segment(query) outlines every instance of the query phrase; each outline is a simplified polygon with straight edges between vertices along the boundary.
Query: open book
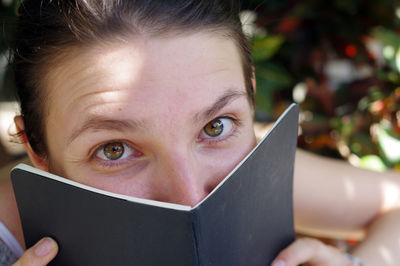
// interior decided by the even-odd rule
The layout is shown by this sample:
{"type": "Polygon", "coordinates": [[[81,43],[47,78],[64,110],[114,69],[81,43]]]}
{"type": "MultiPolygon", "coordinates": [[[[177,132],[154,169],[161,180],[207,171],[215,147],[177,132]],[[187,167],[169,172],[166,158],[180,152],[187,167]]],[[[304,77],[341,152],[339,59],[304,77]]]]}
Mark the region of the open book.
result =
{"type": "Polygon", "coordinates": [[[126,196],[100,190],[21,164],[12,169],[11,175],[24,233],[27,248],[31,246],[44,236],[52,236],[58,243],[61,249],[51,265],[169,265],[174,266],[207,265],[228,266],[241,265],[269,265],[276,255],[294,239],[292,204],[292,185],[295,153],[298,127],[298,107],[292,104],[277,121],[273,127],[253,150],[208,196],[194,207],[172,204],[126,196]]]}

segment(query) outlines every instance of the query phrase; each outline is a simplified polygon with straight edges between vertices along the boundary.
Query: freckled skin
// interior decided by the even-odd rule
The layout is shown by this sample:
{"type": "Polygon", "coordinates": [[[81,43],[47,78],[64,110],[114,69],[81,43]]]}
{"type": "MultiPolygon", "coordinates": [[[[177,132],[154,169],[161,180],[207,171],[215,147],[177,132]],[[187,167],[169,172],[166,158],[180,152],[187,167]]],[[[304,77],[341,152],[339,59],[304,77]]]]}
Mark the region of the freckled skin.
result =
{"type": "Polygon", "coordinates": [[[116,43],[74,51],[67,59],[51,70],[46,77],[49,100],[47,108],[51,111],[46,119],[46,133],[49,150],[47,167],[50,171],[85,184],[122,194],[188,205],[194,205],[207,195],[255,145],[253,126],[253,111],[247,99],[241,61],[238,51],[232,40],[204,32],[190,35],[161,38],[141,36],[133,38],[125,43],[116,43]],[[92,129],[85,131],[69,143],[69,136],[90,116],[105,116],[110,119],[133,119],[146,125],[133,130],[108,130],[92,129]],[[127,144],[122,159],[111,167],[100,164],[96,155],[100,146],[112,142],[122,142],[127,144]],[[237,124],[228,119],[224,120],[227,131],[230,127],[232,132],[222,132],[223,141],[215,142],[205,141],[204,127],[212,120],[227,116],[241,121],[237,124]],[[236,90],[243,94],[228,103],[206,120],[198,120],[197,114],[203,112],[219,98],[231,90],[236,90]]]}

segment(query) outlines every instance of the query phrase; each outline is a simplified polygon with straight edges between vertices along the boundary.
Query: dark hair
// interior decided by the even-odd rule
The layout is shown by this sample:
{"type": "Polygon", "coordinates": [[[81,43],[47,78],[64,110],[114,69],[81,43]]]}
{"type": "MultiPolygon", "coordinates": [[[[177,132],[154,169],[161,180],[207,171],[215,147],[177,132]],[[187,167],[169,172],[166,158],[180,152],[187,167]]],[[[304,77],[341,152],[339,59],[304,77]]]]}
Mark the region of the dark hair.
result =
{"type": "Polygon", "coordinates": [[[233,39],[241,54],[246,87],[250,102],[254,104],[253,90],[251,85],[252,69],[251,55],[248,41],[243,33],[239,16],[238,0],[94,0],[24,0],[19,8],[19,19],[15,41],[13,48],[13,63],[21,108],[25,124],[25,134],[34,151],[43,156],[47,153],[44,127],[45,123],[46,107],[45,102],[46,94],[43,88],[44,78],[51,67],[59,62],[61,57],[67,54],[69,48],[74,47],[86,46],[100,42],[112,41],[116,37],[131,34],[144,34],[153,36],[164,34],[176,34],[199,30],[210,30],[217,31],[233,39]]]}

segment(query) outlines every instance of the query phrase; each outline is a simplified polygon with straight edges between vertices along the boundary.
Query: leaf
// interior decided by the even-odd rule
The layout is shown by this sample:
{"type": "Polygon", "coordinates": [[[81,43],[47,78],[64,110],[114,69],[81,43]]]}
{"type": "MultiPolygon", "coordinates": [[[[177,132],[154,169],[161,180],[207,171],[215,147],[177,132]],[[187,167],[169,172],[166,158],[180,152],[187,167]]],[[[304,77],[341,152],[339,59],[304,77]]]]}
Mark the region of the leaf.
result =
{"type": "Polygon", "coordinates": [[[266,60],[271,58],[279,49],[285,40],[283,36],[279,35],[267,35],[266,37],[260,38],[255,38],[253,42],[253,52],[252,54],[254,62],[258,62],[266,60]]]}
{"type": "Polygon", "coordinates": [[[369,135],[363,132],[355,132],[350,138],[349,142],[351,151],[360,157],[366,154],[369,154],[377,152],[373,143],[369,135]]]}
{"type": "Polygon", "coordinates": [[[379,27],[372,30],[372,36],[374,37],[385,45],[389,45],[393,47],[396,51],[400,44],[400,39],[399,34],[393,31],[382,27],[379,27]]]}
{"type": "Polygon", "coordinates": [[[382,172],[386,170],[387,168],[383,161],[379,156],[375,155],[368,155],[361,157],[359,162],[357,166],[361,168],[375,171],[382,172]]]}
{"type": "Polygon", "coordinates": [[[390,135],[390,130],[384,128],[384,126],[380,125],[379,128],[377,135],[378,139],[378,144],[383,154],[387,161],[391,164],[395,164],[400,162],[400,139],[397,138],[391,134],[390,135]]]}
{"type": "MultiPolygon", "coordinates": [[[[256,65],[256,74],[257,82],[259,81],[263,82],[264,81],[268,81],[270,87],[280,88],[292,86],[293,82],[291,75],[289,73],[281,64],[273,62],[265,62],[257,64],[256,65]]],[[[257,88],[262,88],[261,84],[257,84],[257,88]]]]}
{"type": "Polygon", "coordinates": [[[264,62],[256,65],[256,80],[257,86],[255,98],[257,107],[263,110],[267,113],[271,115],[273,112],[273,108],[275,105],[274,100],[275,102],[274,96],[277,91],[292,86],[293,81],[290,75],[285,68],[278,64],[273,62],[264,62]]]}

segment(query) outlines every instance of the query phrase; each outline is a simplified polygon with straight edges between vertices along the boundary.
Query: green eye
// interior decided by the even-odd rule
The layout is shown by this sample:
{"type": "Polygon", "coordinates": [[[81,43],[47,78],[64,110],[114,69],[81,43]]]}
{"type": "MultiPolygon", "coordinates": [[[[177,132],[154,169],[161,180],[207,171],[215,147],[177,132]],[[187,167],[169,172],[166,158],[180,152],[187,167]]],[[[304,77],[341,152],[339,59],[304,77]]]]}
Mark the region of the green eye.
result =
{"type": "Polygon", "coordinates": [[[211,137],[215,137],[220,136],[224,129],[224,125],[221,119],[215,119],[211,121],[210,121],[203,129],[206,134],[211,137]]]}
{"type": "Polygon", "coordinates": [[[120,158],[121,158],[124,153],[124,146],[122,143],[118,142],[113,142],[115,143],[110,143],[105,145],[103,149],[104,156],[108,159],[111,160],[116,160],[120,158]]]}

